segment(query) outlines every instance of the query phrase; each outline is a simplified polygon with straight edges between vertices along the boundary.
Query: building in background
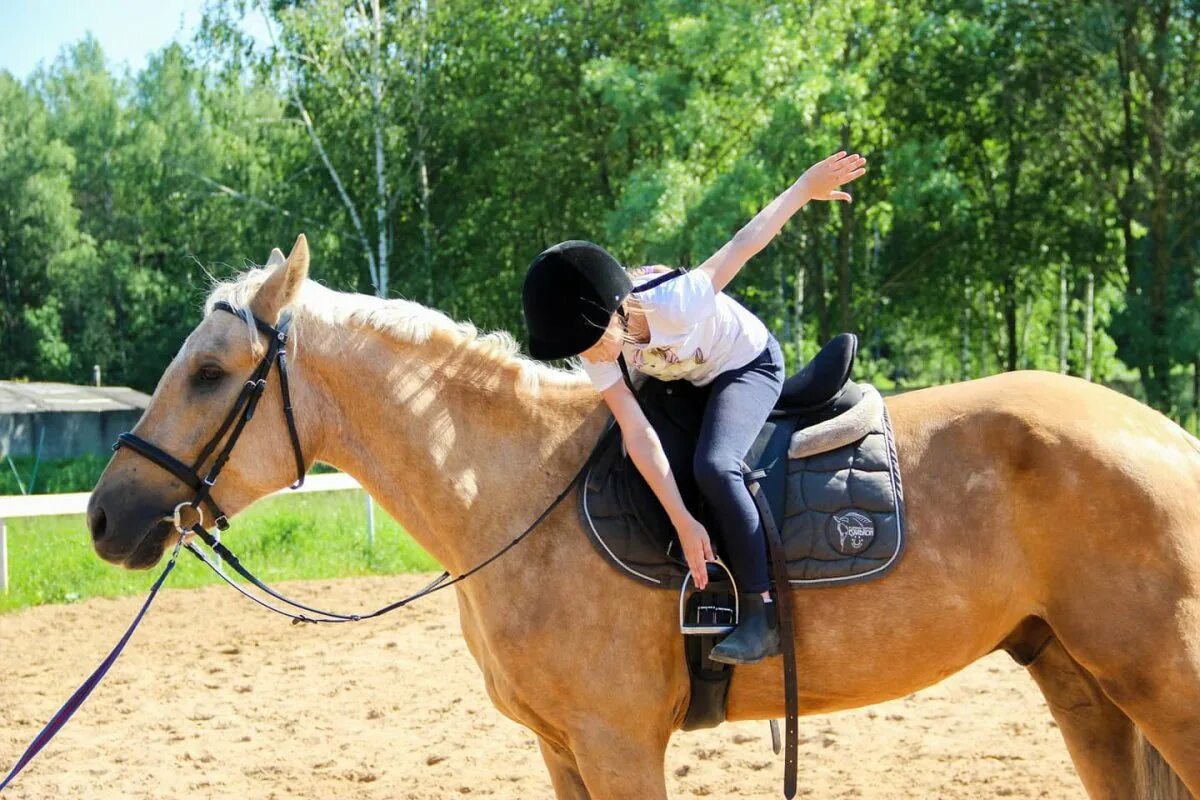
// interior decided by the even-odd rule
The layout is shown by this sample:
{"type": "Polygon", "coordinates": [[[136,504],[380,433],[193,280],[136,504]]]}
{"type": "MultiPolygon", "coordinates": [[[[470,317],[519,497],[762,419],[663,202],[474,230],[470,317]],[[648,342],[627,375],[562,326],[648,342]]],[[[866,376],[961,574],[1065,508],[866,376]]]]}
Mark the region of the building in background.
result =
{"type": "Polygon", "coordinates": [[[107,453],[119,433],[130,430],[140,417],[151,399],[148,395],[126,387],[99,387],[52,383],[0,381],[0,456],[38,456],[42,459],[57,459],[107,453]]]}

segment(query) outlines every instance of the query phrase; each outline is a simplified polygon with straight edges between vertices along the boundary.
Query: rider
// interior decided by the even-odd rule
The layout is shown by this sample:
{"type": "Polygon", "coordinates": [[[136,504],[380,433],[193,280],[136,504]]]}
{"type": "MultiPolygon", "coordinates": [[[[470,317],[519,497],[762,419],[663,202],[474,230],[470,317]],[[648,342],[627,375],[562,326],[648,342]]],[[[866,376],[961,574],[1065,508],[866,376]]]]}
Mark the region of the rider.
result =
{"type": "MultiPolygon", "coordinates": [[[[743,482],[740,465],[780,394],[784,376],[781,348],[760,320],[722,291],[749,259],[765,247],[793,214],[810,200],[852,200],[837,188],[865,174],[865,158],[840,152],[814,165],[699,267],[634,294],[635,281],[601,246],[585,241],[565,241],[541,253],[530,266],[523,286],[523,302],[532,356],[545,360],[581,356],[583,367],[618,421],[629,455],[672,520],[695,584],[703,589],[707,580],[705,561],[714,558],[708,533],[686,508],[660,442],[622,376],[619,356],[643,373],[665,380],[685,379],[697,386],[711,385],[693,463],[695,479],[713,512],[741,597],[740,626],[711,651],[713,660],[745,665],[779,653],[779,634],[769,589],[764,536],[755,506],[743,482]]],[[[638,286],[656,277],[635,273],[638,286]]]]}

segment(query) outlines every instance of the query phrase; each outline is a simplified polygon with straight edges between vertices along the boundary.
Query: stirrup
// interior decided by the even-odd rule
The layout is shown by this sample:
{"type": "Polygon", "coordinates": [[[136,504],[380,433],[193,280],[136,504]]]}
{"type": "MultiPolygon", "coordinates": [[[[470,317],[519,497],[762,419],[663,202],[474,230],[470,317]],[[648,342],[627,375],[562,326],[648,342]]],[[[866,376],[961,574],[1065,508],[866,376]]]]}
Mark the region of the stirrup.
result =
{"type": "Polygon", "coordinates": [[[680,591],[679,610],[680,631],[683,635],[720,636],[730,633],[736,628],[740,620],[740,602],[735,581],[731,571],[720,558],[708,563],[709,583],[706,589],[695,591],[689,598],[688,590],[693,581],[689,570],[686,574],[680,591]],[[727,588],[722,588],[727,583],[727,588]]]}

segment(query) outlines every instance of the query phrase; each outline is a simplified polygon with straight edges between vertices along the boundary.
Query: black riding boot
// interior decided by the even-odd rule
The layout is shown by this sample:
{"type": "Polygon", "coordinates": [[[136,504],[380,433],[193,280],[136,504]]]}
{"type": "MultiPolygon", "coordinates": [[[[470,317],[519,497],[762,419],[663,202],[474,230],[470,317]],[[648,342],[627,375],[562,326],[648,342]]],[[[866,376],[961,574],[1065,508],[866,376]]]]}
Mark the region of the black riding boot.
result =
{"type": "Polygon", "coordinates": [[[737,629],[713,648],[709,657],[715,661],[735,665],[756,663],[767,657],[780,654],[780,641],[775,603],[765,603],[760,593],[740,594],[740,620],[737,629]]]}

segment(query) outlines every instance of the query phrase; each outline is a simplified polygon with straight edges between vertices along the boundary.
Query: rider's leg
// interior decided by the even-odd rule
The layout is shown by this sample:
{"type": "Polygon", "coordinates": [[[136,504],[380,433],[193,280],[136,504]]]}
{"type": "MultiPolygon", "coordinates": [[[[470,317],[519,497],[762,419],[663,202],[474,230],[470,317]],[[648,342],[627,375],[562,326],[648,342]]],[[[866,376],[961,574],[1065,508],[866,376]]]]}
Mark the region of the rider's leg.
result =
{"type": "Polygon", "coordinates": [[[744,367],[721,374],[713,382],[696,449],[694,472],[697,483],[713,512],[724,551],[741,592],[745,595],[742,624],[713,651],[715,658],[740,663],[751,663],[778,651],[778,634],[760,596],[769,589],[765,542],[758,513],[742,478],[741,463],[779,397],[783,381],[783,359],[777,343],[772,338],[763,353],[744,367]]]}

